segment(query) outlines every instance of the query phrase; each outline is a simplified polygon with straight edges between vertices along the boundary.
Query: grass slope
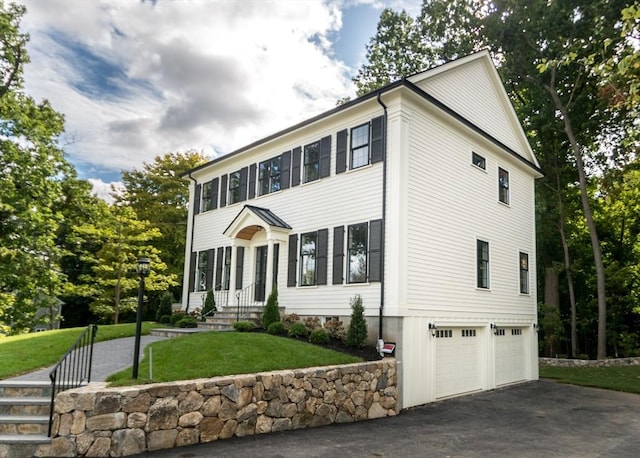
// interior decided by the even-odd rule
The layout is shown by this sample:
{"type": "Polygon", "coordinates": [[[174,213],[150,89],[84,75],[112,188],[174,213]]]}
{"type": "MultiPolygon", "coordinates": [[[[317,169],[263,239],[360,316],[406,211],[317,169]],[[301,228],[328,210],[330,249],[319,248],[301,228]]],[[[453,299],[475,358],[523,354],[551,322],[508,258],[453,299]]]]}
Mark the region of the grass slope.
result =
{"type": "Polygon", "coordinates": [[[262,333],[208,332],[153,343],[145,349],[145,357],[139,365],[139,381],[130,379],[131,370],[127,369],[109,377],[108,381],[115,385],[126,385],[143,382],[162,382],[276,370],[361,362],[361,358],[327,349],[304,342],[262,333]],[[153,380],[148,380],[149,370],[149,347],[153,347],[153,380]]]}
{"type": "Polygon", "coordinates": [[[556,379],[563,383],[600,388],[635,393],[640,393],[640,366],[589,367],[574,367],[570,368],[546,366],[540,366],[540,377],[556,379]]]}
{"type": "MultiPolygon", "coordinates": [[[[25,334],[1,338],[0,343],[0,380],[54,365],[61,358],[86,328],[72,328],[25,334]]],[[[135,336],[135,323],[99,326],[96,336],[96,342],[131,336],[135,336]]],[[[150,329],[160,326],[153,323],[143,323],[142,334],[148,334],[150,329]]]]}

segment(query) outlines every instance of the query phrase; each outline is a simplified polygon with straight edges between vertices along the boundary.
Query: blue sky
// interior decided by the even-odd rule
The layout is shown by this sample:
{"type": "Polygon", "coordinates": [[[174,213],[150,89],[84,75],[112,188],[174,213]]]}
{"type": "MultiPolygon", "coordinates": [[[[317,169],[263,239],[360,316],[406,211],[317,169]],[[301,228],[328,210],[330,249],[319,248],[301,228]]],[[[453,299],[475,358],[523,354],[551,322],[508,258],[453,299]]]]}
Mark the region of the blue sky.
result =
{"type": "Polygon", "coordinates": [[[25,83],[28,93],[37,99],[48,99],[65,117],[67,130],[60,143],[81,177],[91,181],[97,194],[105,197],[112,183],[119,183],[122,170],[131,170],[167,152],[200,151],[211,158],[226,153],[335,106],[336,100],[355,93],[351,79],[364,60],[365,46],[375,33],[378,19],[383,8],[405,9],[415,16],[422,0],[156,0],[89,1],[83,0],[17,0],[28,7],[21,26],[31,37],[28,49],[32,61],[25,67],[25,83]]]}

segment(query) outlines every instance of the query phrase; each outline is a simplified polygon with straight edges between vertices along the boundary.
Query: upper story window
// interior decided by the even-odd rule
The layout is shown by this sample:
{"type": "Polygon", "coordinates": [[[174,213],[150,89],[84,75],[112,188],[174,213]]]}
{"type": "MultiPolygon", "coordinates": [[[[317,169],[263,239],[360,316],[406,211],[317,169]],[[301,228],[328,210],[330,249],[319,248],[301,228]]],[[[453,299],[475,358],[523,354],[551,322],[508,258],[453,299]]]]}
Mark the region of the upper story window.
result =
{"type": "Polygon", "coordinates": [[[316,285],[316,259],[317,237],[317,232],[312,232],[310,233],[302,234],[300,241],[300,286],[307,286],[316,285]]]}
{"type": "Polygon", "coordinates": [[[240,201],[241,195],[240,189],[241,179],[241,171],[237,171],[229,174],[229,185],[228,204],[232,204],[240,201]]]}
{"type": "Polygon", "coordinates": [[[499,201],[508,205],[509,203],[509,172],[499,167],[498,171],[498,175],[499,201]]]}
{"type": "Polygon", "coordinates": [[[476,153],[477,152],[472,152],[472,164],[484,170],[486,170],[486,159],[482,156],[476,153]]]}
{"type": "Polygon", "coordinates": [[[367,165],[368,165],[370,160],[369,151],[370,133],[369,135],[370,127],[368,123],[351,129],[351,157],[350,168],[353,169],[367,165]]]}
{"type": "Polygon", "coordinates": [[[210,181],[203,184],[202,189],[202,211],[205,212],[213,209],[212,192],[213,181],[210,181]]]}
{"type": "Polygon", "coordinates": [[[259,181],[258,194],[262,195],[278,191],[281,189],[281,156],[277,156],[259,164],[259,181]]]}
{"type": "Polygon", "coordinates": [[[477,240],[477,288],[489,289],[489,243],[481,240],[477,240]]]}
{"type": "Polygon", "coordinates": [[[348,276],[347,274],[348,283],[362,283],[367,281],[367,270],[368,234],[368,223],[362,223],[349,226],[348,229],[348,276]]]}
{"type": "Polygon", "coordinates": [[[320,149],[320,142],[318,141],[307,145],[304,148],[304,160],[303,164],[304,166],[303,179],[303,183],[305,183],[319,179],[320,149]]]}
{"type": "Polygon", "coordinates": [[[519,272],[520,294],[529,294],[529,259],[527,253],[519,252],[519,272]]]}

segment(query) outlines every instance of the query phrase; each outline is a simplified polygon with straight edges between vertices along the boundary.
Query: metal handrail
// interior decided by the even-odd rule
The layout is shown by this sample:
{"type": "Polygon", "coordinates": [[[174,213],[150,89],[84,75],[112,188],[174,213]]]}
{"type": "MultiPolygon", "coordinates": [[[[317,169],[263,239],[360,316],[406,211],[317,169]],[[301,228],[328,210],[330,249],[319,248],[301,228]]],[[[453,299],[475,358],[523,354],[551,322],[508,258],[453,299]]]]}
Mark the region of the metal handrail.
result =
{"type": "Polygon", "coordinates": [[[258,282],[254,282],[246,287],[240,291],[236,293],[237,305],[237,310],[236,321],[240,321],[240,315],[245,313],[248,308],[257,304],[264,305],[264,301],[261,302],[255,301],[255,288],[258,282]]]}
{"type": "Polygon", "coordinates": [[[51,438],[55,398],[56,395],[61,391],[81,386],[83,382],[90,383],[93,352],[93,346],[98,327],[94,324],[87,326],[87,327],[65,354],[50,372],[49,377],[51,381],[51,397],[48,436],[51,438]]]}

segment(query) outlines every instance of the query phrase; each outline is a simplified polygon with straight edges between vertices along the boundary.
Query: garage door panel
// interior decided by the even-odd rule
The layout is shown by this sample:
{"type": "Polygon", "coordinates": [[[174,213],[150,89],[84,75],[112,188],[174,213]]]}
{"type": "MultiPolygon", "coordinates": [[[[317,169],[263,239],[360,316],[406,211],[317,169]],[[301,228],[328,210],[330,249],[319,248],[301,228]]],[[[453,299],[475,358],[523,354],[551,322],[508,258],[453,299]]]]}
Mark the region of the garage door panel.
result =
{"type": "Polygon", "coordinates": [[[524,334],[521,328],[504,329],[504,332],[495,336],[495,380],[496,386],[522,381],[526,379],[526,350],[524,334]]]}
{"type": "Polygon", "coordinates": [[[460,328],[450,328],[436,330],[436,373],[435,394],[436,398],[447,397],[482,389],[481,376],[481,348],[478,329],[460,328]]]}

